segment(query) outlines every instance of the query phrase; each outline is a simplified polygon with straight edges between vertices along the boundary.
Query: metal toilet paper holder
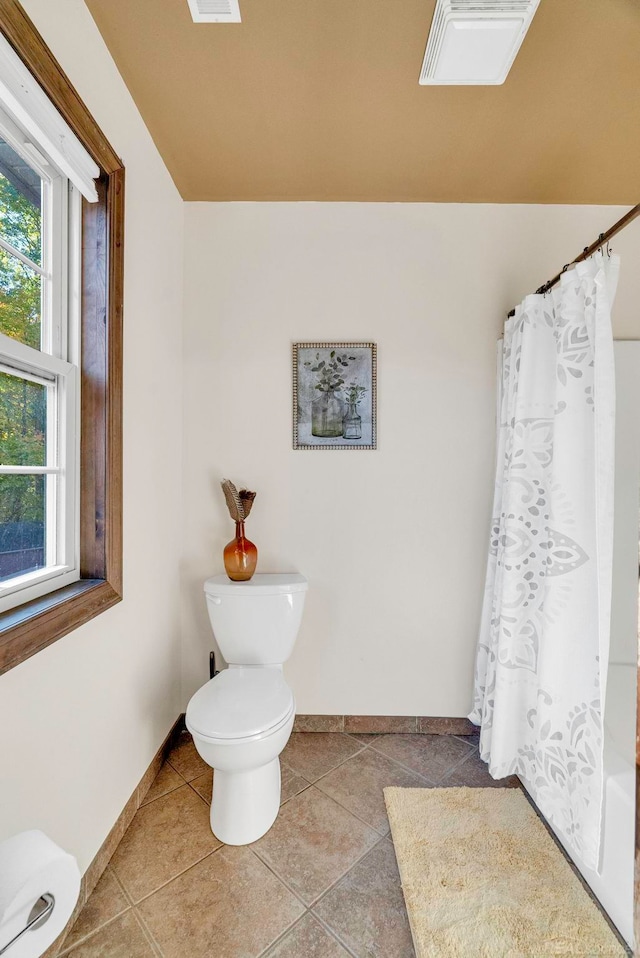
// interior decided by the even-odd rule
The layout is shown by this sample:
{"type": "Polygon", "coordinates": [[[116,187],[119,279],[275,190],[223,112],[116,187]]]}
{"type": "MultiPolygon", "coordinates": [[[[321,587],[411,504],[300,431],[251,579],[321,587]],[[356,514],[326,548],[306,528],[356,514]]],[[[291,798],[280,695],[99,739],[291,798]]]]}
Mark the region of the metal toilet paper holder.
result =
{"type": "Polygon", "coordinates": [[[45,924],[51,915],[55,905],[55,899],[53,895],[49,893],[44,893],[35,903],[30,912],[26,926],[4,946],[0,948],[0,956],[4,955],[20,938],[29,931],[40,927],[45,924]]]}

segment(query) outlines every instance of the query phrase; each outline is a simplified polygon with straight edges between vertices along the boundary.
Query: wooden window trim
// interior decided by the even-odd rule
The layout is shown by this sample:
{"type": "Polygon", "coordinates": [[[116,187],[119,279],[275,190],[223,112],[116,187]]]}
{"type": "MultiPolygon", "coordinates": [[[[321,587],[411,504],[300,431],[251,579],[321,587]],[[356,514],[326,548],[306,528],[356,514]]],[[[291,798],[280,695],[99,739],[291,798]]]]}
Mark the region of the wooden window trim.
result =
{"type": "Polygon", "coordinates": [[[83,202],[82,273],[82,317],[80,468],[80,580],[0,615],[0,674],[10,669],[110,607],[122,600],[122,339],[124,239],[124,166],[17,0],[0,0],[0,30],[102,170],[97,184],[99,203],[83,202]]]}

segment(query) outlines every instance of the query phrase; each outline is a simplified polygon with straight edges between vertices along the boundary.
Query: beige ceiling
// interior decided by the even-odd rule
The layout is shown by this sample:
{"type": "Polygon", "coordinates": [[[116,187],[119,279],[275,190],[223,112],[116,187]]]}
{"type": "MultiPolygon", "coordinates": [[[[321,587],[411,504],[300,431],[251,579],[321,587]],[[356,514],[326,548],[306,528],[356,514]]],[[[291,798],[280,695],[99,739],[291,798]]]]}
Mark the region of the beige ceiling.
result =
{"type": "Polygon", "coordinates": [[[85,0],[183,197],[187,200],[297,200],[635,204],[640,201],[640,0],[543,0],[505,85],[489,87],[420,87],[418,79],[435,0],[241,0],[242,24],[193,24],[186,0],[85,0]]]}

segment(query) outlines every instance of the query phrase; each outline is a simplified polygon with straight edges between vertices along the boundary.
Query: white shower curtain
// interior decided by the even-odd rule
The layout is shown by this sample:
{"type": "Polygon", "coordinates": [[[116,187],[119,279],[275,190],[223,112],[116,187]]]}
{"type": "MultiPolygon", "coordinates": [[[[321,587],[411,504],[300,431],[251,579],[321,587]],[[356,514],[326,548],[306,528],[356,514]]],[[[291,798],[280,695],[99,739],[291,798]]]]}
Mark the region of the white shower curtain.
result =
{"type": "Polygon", "coordinates": [[[481,726],[480,753],[496,779],[516,772],[524,781],[542,812],[562,834],[568,846],[590,867],[598,869],[603,781],[602,721],[608,661],[612,558],[615,389],[613,347],[610,315],[619,267],[618,257],[596,256],[563,273],[561,284],[546,295],[529,295],[505,324],[504,338],[499,344],[498,458],[490,550],[477,657],[472,721],[481,726]]]}

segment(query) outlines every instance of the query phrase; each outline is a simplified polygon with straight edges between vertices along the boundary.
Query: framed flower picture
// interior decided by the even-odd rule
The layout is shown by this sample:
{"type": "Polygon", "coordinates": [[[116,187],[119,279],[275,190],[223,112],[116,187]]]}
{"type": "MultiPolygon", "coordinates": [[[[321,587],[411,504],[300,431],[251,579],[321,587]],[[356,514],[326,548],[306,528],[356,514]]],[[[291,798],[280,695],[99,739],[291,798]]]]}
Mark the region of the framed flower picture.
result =
{"type": "Polygon", "coordinates": [[[332,449],[376,449],[377,376],[376,363],[376,345],[372,343],[293,343],[293,448],[305,450],[332,449]]]}

